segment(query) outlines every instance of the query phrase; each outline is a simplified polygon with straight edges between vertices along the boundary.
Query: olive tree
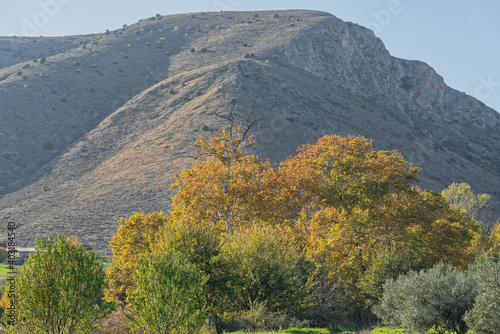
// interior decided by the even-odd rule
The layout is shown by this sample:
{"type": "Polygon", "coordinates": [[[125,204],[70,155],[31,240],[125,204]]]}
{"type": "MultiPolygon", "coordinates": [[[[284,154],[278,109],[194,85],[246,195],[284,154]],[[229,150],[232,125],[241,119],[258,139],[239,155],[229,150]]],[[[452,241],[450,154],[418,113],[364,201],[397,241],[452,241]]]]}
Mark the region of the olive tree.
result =
{"type": "Polygon", "coordinates": [[[375,314],[381,318],[385,324],[405,327],[412,331],[424,333],[433,328],[437,333],[452,332],[465,334],[468,328],[463,316],[472,308],[476,295],[475,282],[470,275],[458,271],[449,266],[439,264],[430,269],[418,272],[412,271],[405,275],[400,276],[395,280],[390,278],[383,286],[383,293],[380,303],[372,308],[375,314]]]}
{"type": "Polygon", "coordinates": [[[500,328],[500,262],[490,257],[486,257],[476,262],[470,269],[471,273],[477,284],[478,295],[476,298],[473,308],[466,314],[465,319],[470,328],[476,333],[495,334],[500,334],[500,328]]]}

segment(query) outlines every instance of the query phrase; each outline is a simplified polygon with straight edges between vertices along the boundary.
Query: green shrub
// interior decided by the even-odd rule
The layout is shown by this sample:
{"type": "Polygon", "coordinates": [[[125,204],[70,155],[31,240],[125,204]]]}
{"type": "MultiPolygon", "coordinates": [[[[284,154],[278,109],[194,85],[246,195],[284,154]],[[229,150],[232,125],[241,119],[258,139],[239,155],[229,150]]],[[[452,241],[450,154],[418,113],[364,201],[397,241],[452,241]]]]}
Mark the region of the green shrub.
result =
{"type": "MultiPolygon", "coordinates": [[[[36,247],[37,251],[31,255],[24,265],[19,269],[16,281],[16,300],[15,309],[17,313],[17,323],[11,330],[21,333],[92,333],[100,320],[112,311],[112,305],[104,302],[101,297],[104,283],[104,274],[103,265],[99,260],[95,251],[87,251],[74,237],[68,238],[60,235],[56,238],[39,238],[36,247]]],[[[4,316],[4,322],[12,321],[8,311],[4,316]]]]}
{"type": "Polygon", "coordinates": [[[310,300],[307,294],[310,287],[310,282],[305,263],[296,247],[283,232],[269,227],[255,225],[245,230],[238,231],[233,235],[228,237],[222,248],[221,259],[229,271],[231,279],[232,298],[231,302],[235,311],[248,310],[259,303],[264,303],[270,312],[279,312],[283,314],[300,314],[310,307],[310,300]]]}
{"type": "Polygon", "coordinates": [[[384,254],[379,254],[377,259],[373,261],[373,265],[368,269],[357,284],[363,304],[368,309],[378,303],[383,294],[383,285],[386,280],[391,278],[395,279],[402,274],[404,274],[412,270],[417,271],[429,267],[424,263],[410,258],[410,257],[403,254],[398,254],[394,252],[388,252],[384,254]]]}
{"type": "MultiPolygon", "coordinates": [[[[6,260],[8,256],[8,252],[5,248],[1,247],[0,248],[0,262],[2,262],[6,260]]],[[[1,288],[2,287],[6,287],[2,285],[1,287],[0,285],[0,290],[1,288]]],[[[3,295],[3,290],[2,293],[3,295]]]]}
{"type": "Polygon", "coordinates": [[[208,279],[205,289],[206,294],[203,299],[206,306],[208,315],[211,320],[218,319],[227,309],[228,301],[230,298],[228,286],[228,270],[220,260],[219,257],[221,251],[220,240],[215,227],[209,223],[198,222],[194,223],[178,221],[166,225],[161,233],[159,248],[160,252],[179,252],[189,262],[197,267],[208,279]]]}
{"type": "Polygon", "coordinates": [[[135,286],[127,297],[131,307],[135,313],[135,321],[139,328],[144,328],[147,332],[162,333],[178,333],[192,332],[202,324],[205,315],[203,305],[203,298],[207,277],[203,274],[181,254],[176,252],[149,253],[139,260],[136,267],[135,286]]]}
{"type": "Polygon", "coordinates": [[[468,329],[463,317],[465,313],[471,309],[476,295],[475,288],[475,283],[471,276],[453,269],[452,267],[439,264],[429,270],[417,272],[413,271],[400,276],[396,280],[390,279],[383,285],[383,295],[380,303],[372,308],[375,314],[381,318],[385,324],[393,326],[402,326],[419,333],[426,333],[430,328],[440,332],[444,330],[465,334],[468,329]]]}
{"type": "Polygon", "coordinates": [[[478,295],[476,298],[473,308],[466,314],[465,319],[470,328],[476,333],[499,334],[500,331],[500,262],[490,257],[486,257],[478,261],[470,268],[472,276],[476,282],[478,295]]]}
{"type": "Polygon", "coordinates": [[[224,318],[224,327],[225,331],[230,332],[242,331],[247,332],[272,331],[294,327],[295,328],[299,328],[308,327],[309,323],[307,320],[300,320],[292,316],[286,315],[279,312],[270,312],[265,305],[265,303],[257,303],[252,305],[250,309],[226,314],[224,318]]]}

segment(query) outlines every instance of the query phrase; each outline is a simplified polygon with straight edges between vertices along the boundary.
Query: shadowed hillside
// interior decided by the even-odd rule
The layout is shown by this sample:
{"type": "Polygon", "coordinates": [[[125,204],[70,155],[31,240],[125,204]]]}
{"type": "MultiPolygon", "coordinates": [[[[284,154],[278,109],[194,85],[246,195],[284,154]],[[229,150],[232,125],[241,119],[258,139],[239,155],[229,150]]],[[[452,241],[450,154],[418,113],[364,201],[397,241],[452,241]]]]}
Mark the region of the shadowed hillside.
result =
{"type": "Polygon", "coordinates": [[[397,149],[410,161],[423,168],[420,187],[439,191],[453,182],[467,182],[477,191],[493,195],[495,207],[499,207],[500,165],[500,129],[498,113],[471,97],[447,87],[441,77],[425,63],[393,58],[371,31],[351,23],[346,23],[326,13],[307,11],[280,11],[276,12],[235,12],[176,15],[144,20],[120,30],[99,35],[53,38],[0,38],[0,177],[0,218],[21,223],[19,241],[31,245],[38,236],[62,233],[78,235],[83,242],[94,245],[102,252],[108,252],[107,243],[116,232],[116,220],[135,211],[169,210],[173,173],[190,166],[191,144],[198,135],[207,135],[225,125],[214,113],[228,110],[234,98],[237,114],[244,115],[256,101],[256,109],[265,121],[255,153],[276,163],[295,152],[297,147],[327,134],[362,135],[373,140],[377,149],[397,149]]]}

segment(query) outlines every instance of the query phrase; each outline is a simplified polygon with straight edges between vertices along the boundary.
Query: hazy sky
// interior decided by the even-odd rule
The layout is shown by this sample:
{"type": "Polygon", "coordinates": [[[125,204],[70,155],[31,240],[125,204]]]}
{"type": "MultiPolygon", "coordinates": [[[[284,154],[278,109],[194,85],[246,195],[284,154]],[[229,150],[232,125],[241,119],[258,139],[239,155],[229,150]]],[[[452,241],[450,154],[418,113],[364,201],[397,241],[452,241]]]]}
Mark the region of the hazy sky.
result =
{"type": "Polygon", "coordinates": [[[400,58],[421,60],[429,64],[442,76],[448,85],[475,97],[500,112],[500,1],[496,0],[341,0],[284,0],[280,1],[256,0],[121,0],[0,0],[0,36],[13,35],[46,36],[96,33],[119,28],[124,24],[133,24],[139,20],[159,13],[163,15],[181,13],[238,10],[236,11],[291,9],[309,9],[329,12],[345,21],[350,21],[372,29],[382,40],[391,54],[400,58]]]}

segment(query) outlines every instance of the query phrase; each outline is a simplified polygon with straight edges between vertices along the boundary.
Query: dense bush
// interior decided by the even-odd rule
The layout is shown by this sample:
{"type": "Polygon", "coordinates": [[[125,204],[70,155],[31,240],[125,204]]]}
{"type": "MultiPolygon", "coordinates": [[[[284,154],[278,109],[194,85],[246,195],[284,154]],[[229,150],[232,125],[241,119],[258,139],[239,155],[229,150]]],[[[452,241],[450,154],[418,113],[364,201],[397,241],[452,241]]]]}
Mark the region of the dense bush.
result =
{"type": "Polygon", "coordinates": [[[473,308],[466,315],[465,319],[470,328],[476,333],[495,334],[500,333],[500,262],[490,257],[485,258],[476,262],[471,268],[471,274],[476,282],[478,295],[476,298],[473,308]]]}
{"type": "Polygon", "coordinates": [[[242,331],[246,332],[273,331],[282,328],[289,328],[293,327],[298,328],[306,327],[311,323],[306,320],[300,320],[295,317],[278,312],[270,312],[264,303],[257,303],[252,305],[250,309],[226,314],[224,321],[224,329],[228,332],[242,331]]]}
{"type": "MultiPolygon", "coordinates": [[[[98,321],[112,311],[112,305],[106,303],[101,299],[104,282],[103,264],[99,261],[95,251],[87,251],[74,237],[66,239],[63,235],[55,238],[39,239],[36,246],[37,251],[33,254],[19,270],[16,281],[16,297],[15,310],[17,314],[17,322],[12,330],[19,333],[90,333],[97,327],[98,321]]],[[[4,315],[3,321],[7,323],[12,321],[9,310],[4,315]]]]}
{"type": "Polygon", "coordinates": [[[453,269],[452,267],[439,264],[431,269],[419,272],[413,271],[405,275],[399,276],[396,280],[390,279],[383,285],[383,294],[380,304],[373,307],[373,311],[388,325],[405,327],[412,331],[424,333],[431,329],[442,332],[445,330],[464,334],[469,330],[463,318],[465,313],[471,309],[476,295],[475,283],[471,276],[453,269]]]}
{"type": "Polygon", "coordinates": [[[221,257],[229,271],[231,279],[232,297],[231,302],[234,310],[250,310],[255,304],[264,303],[270,312],[280,312],[284,314],[299,314],[310,307],[307,291],[309,287],[308,273],[305,269],[306,265],[297,248],[280,230],[262,226],[253,226],[247,229],[242,229],[227,237],[222,249],[221,257]]]}
{"type": "Polygon", "coordinates": [[[159,250],[162,252],[178,252],[188,261],[199,269],[208,279],[205,289],[204,301],[210,316],[221,316],[229,299],[227,285],[228,278],[226,269],[219,259],[221,249],[219,236],[212,223],[188,223],[181,221],[175,221],[166,225],[162,231],[159,242],[159,250]]]}
{"type": "Polygon", "coordinates": [[[208,279],[192,264],[180,253],[172,251],[171,252],[153,253],[147,254],[138,261],[134,280],[135,284],[128,297],[131,307],[135,313],[135,321],[139,328],[144,328],[147,332],[162,333],[181,333],[190,332],[200,327],[205,317],[203,302],[204,289],[208,279]]]}

